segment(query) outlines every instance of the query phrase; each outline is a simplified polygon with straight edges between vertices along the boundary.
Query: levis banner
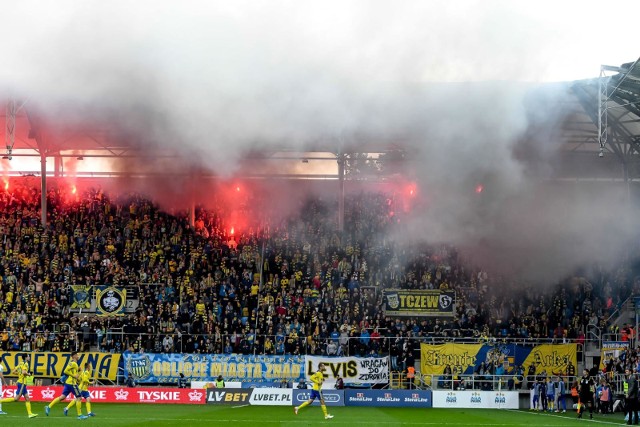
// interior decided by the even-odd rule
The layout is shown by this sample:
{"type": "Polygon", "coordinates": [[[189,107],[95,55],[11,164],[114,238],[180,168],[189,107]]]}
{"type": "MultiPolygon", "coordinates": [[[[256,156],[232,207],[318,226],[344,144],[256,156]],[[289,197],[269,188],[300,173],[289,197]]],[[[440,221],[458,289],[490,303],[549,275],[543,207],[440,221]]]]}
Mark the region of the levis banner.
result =
{"type": "Polygon", "coordinates": [[[334,384],[338,376],[342,377],[345,384],[368,384],[389,383],[389,361],[388,357],[371,357],[367,358],[349,357],[333,357],[305,356],[305,372],[307,381],[309,381],[311,376],[317,371],[319,363],[324,363],[326,367],[325,376],[326,381],[329,385],[334,384]]]}

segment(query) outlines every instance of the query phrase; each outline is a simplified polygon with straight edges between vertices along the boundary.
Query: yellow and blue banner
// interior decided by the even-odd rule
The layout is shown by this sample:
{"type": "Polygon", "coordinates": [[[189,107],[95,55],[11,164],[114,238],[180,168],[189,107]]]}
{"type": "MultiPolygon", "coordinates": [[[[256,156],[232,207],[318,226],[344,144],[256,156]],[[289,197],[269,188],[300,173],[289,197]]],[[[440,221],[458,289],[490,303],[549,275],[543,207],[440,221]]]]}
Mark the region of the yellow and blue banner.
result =
{"type": "Polygon", "coordinates": [[[564,375],[570,363],[577,371],[577,344],[541,344],[533,347],[522,364],[526,372],[531,364],[534,364],[536,368],[536,374],[541,374],[545,373],[549,375],[564,375]]]}
{"type": "Polygon", "coordinates": [[[229,354],[177,354],[135,353],[125,352],[123,355],[125,376],[131,373],[138,383],[177,383],[180,373],[184,374],[188,381],[214,381],[221,374],[226,382],[236,381],[253,382],[271,382],[285,379],[297,382],[304,378],[304,356],[277,356],[229,354]]]}
{"type": "Polygon", "coordinates": [[[453,368],[462,368],[462,372],[467,372],[469,368],[476,368],[478,355],[484,344],[466,344],[447,343],[435,345],[421,344],[421,373],[430,375],[435,374],[442,374],[446,366],[453,368]]]}
{"type": "MultiPolygon", "coordinates": [[[[71,352],[0,352],[0,363],[4,369],[5,376],[12,377],[11,373],[17,364],[21,363],[23,354],[29,354],[30,358],[29,367],[36,378],[60,378],[66,366],[71,360],[71,352]]],[[[94,377],[98,379],[103,379],[116,380],[121,356],[120,354],[94,352],[88,352],[84,353],[79,353],[78,365],[81,366],[85,363],[89,363],[94,373],[94,377]]]]}
{"type": "Polygon", "coordinates": [[[101,316],[121,316],[125,314],[126,300],[126,289],[112,286],[101,286],[96,289],[96,315],[101,316]]]}
{"type": "Polygon", "coordinates": [[[461,374],[470,375],[479,367],[482,362],[502,364],[505,368],[505,374],[510,373],[517,366],[523,366],[526,373],[532,363],[536,369],[536,374],[563,375],[566,371],[567,365],[572,364],[577,369],[577,344],[548,344],[529,346],[496,343],[488,344],[467,344],[448,343],[436,345],[421,344],[421,373],[429,375],[441,375],[448,364],[454,372],[461,370],[461,374]]]}
{"type": "Polygon", "coordinates": [[[81,285],[72,285],[72,302],[71,309],[89,309],[91,306],[91,296],[92,298],[91,286],[81,285]]]}

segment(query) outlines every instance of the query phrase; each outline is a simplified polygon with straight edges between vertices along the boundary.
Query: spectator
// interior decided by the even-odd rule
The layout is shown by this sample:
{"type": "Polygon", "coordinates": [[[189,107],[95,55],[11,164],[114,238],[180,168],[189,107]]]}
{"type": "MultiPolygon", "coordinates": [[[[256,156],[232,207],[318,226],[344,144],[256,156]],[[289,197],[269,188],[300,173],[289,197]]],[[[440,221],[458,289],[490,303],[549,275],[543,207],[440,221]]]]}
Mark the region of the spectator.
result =
{"type": "Polygon", "coordinates": [[[216,380],[215,385],[216,388],[224,388],[226,385],[224,380],[222,376],[223,375],[219,375],[216,380]]]}
{"type": "Polygon", "coordinates": [[[126,387],[134,387],[137,385],[131,373],[129,373],[126,379],[125,383],[126,387]]]}
{"type": "Polygon", "coordinates": [[[170,335],[166,335],[163,340],[162,343],[163,349],[165,353],[172,353],[174,350],[174,344],[173,337],[170,335]]]}
{"type": "Polygon", "coordinates": [[[280,383],[280,388],[292,388],[293,385],[291,381],[286,379],[287,378],[283,378],[280,383]]]}
{"type": "Polygon", "coordinates": [[[188,383],[187,379],[184,374],[185,373],[180,373],[178,381],[178,388],[187,388],[188,383]]]}
{"type": "Polygon", "coordinates": [[[329,356],[336,356],[337,354],[338,348],[336,344],[332,339],[327,345],[326,350],[326,354],[329,356]]]}
{"type": "MultiPolygon", "coordinates": [[[[632,263],[621,264],[614,274],[606,274],[600,269],[589,277],[578,276],[557,284],[544,294],[533,284],[503,279],[482,268],[466,265],[452,245],[418,245],[407,251],[377,237],[402,228],[403,223],[390,195],[362,193],[346,199],[344,233],[337,234],[326,214],[333,206],[316,199],[303,205],[301,216],[244,230],[231,235],[224,204],[208,209],[196,208],[197,227],[190,228],[186,214],[169,215],[139,194],[124,194],[113,197],[100,190],[90,190],[78,198],[58,187],[48,190],[50,224],[41,225],[38,213],[40,199],[37,189],[13,185],[10,191],[0,192],[0,226],[6,238],[1,246],[0,303],[5,314],[0,315],[0,347],[4,350],[60,351],[90,347],[111,352],[143,349],[156,352],[311,354],[330,350],[329,341],[336,342],[336,355],[374,355],[391,353],[392,370],[402,370],[408,365],[406,355],[414,342],[431,338],[473,338],[477,330],[487,338],[559,339],[570,342],[586,340],[582,332],[588,324],[607,331],[606,315],[629,296],[633,287],[640,289],[632,263]],[[380,290],[386,288],[431,289],[455,289],[457,294],[455,320],[448,321],[405,318],[398,322],[381,316],[380,290]],[[95,317],[81,318],[71,315],[72,287],[107,285],[124,286],[141,301],[136,311],[106,322],[95,317]],[[265,325],[261,332],[250,328],[265,325]]],[[[259,199],[246,202],[246,219],[263,210],[259,199]]],[[[628,326],[624,332],[630,339],[635,335],[628,326]]],[[[624,369],[630,358],[615,367],[624,369]]]]}

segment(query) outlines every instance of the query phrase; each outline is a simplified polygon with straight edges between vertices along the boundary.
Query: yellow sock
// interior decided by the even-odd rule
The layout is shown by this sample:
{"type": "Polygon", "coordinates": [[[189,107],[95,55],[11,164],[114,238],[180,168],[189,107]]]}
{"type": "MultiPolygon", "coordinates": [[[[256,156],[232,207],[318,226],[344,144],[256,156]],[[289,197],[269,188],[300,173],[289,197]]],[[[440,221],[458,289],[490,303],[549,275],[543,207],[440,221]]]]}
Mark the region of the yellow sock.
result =
{"type": "Polygon", "coordinates": [[[304,407],[309,405],[309,403],[310,402],[306,401],[300,405],[299,408],[300,409],[304,407]]]}
{"type": "Polygon", "coordinates": [[[327,410],[326,405],[321,405],[322,410],[325,416],[326,417],[328,413],[327,410]]]}
{"type": "Polygon", "coordinates": [[[75,404],[75,401],[71,401],[67,406],[66,409],[68,410],[72,408],[72,406],[76,405],[75,404]]]}
{"type": "Polygon", "coordinates": [[[0,403],[7,403],[12,402],[16,399],[12,398],[2,398],[1,400],[0,398],[0,403]]]}
{"type": "Polygon", "coordinates": [[[32,414],[31,405],[30,401],[25,401],[25,405],[28,413],[30,415],[32,414]]]}
{"type": "Polygon", "coordinates": [[[82,415],[81,407],[81,403],[80,400],[76,400],[75,403],[76,403],[76,407],[78,416],[82,415]]]}
{"type": "Polygon", "coordinates": [[[50,407],[48,408],[53,408],[53,406],[62,400],[61,397],[62,396],[60,396],[56,398],[52,401],[50,403],[48,406],[50,407]]]}
{"type": "Polygon", "coordinates": [[[90,413],[92,412],[91,407],[91,403],[90,401],[86,401],[85,404],[86,404],[87,412],[90,413]]]}

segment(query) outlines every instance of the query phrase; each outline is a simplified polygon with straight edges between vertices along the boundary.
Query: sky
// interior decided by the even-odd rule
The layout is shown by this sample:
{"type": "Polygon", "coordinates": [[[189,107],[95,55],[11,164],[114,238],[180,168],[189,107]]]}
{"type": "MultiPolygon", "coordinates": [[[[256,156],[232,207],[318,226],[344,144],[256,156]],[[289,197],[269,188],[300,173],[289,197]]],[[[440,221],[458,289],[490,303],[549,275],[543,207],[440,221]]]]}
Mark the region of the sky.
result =
{"type": "MultiPolygon", "coordinates": [[[[552,82],[597,77],[601,64],[618,65],[638,59],[634,30],[640,4],[632,0],[607,2],[542,0],[534,2],[503,0],[311,1],[277,0],[266,2],[240,1],[69,1],[44,2],[31,0],[12,2],[0,0],[5,12],[0,17],[0,38],[5,41],[0,78],[0,95],[33,100],[58,121],[63,109],[67,120],[82,122],[98,117],[116,124],[125,136],[147,127],[145,137],[135,136],[144,144],[164,146],[184,139],[188,155],[206,155],[222,146],[232,161],[257,144],[306,144],[315,140],[348,138],[364,129],[381,137],[398,135],[416,122],[404,110],[399,118],[394,113],[407,107],[406,94],[432,83],[455,82],[552,82]]],[[[232,174],[234,161],[215,164],[221,172],[232,174]]]]}
{"type": "MultiPolygon", "coordinates": [[[[569,0],[560,1],[542,0],[531,2],[507,0],[407,1],[400,2],[375,0],[322,2],[278,0],[268,2],[232,1],[187,1],[178,3],[166,1],[73,1],[43,2],[35,1],[3,2],[2,33],[9,42],[5,54],[9,62],[3,76],[16,78],[15,70],[35,66],[31,73],[56,71],[50,66],[66,58],[70,63],[85,62],[84,71],[100,63],[101,58],[134,56],[126,62],[139,65],[173,59],[175,66],[188,65],[185,60],[204,66],[216,64],[216,57],[232,63],[236,72],[252,64],[285,68],[312,67],[322,61],[322,68],[361,79],[435,81],[506,80],[544,81],[574,80],[596,76],[601,64],[616,65],[637,59],[633,34],[634,20],[640,11],[640,5],[632,0],[615,0],[608,2],[569,0]]],[[[220,71],[211,66],[208,71],[219,75],[220,71]]]]}
{"type": "MultiPolygon", "coordinates": [[[[614,230],[602,226],[594,233],[594,224],[606,223],[611,208],[622,202],[615,195],[571,194],[572,204],[566,204],[567,194],[550,195],[542,205],[526,173],[532,166],[516,156],[516,146],[534,122],[557,121],[561,113],[543,103],[533,117],[526,104],[536,101],[531,89],[547,83],[598,77],[600,64],[615,65],[635,61],[640,55],[636,42],[639,1],[550,1],[485,0],[321,1],[288,0],[180,1],[9,1],[0,0],[0,40],[4,41],[0,71],[0,96],[24,99],[52,122],[60,124],[107,123],[114,135],[149,150],[179,147],[184,157],[174,163],[177,169],[201,168],[232,178],[246,151],[287,145],[304,149],[315,142],[352,143],[360,139],[390,141],[402,138],[423,166],[415,179],[433,201],[431,208],[417,219],[423,238],[496,247],[494,259],[520,248],[521,257],[536,265],[555,262],[554,271],[599,257],[625,232],[623,222],[614,230]],[[479,181],[490,183],[481,204],[468,197],[479,181]],[[605,206],[593,202],[601,196],[614,198],[605,206]],[[576,241],[585,249],[576,256],[576,241]]],[[[543,166],[562,141],[539,138],[537,161],[543,166]]],[[[153,162],[130,163],[130,170],[154,170],[153,162]]],[[[560,88],[547,97],[563,100],[568,94],[560,88]]]]}

